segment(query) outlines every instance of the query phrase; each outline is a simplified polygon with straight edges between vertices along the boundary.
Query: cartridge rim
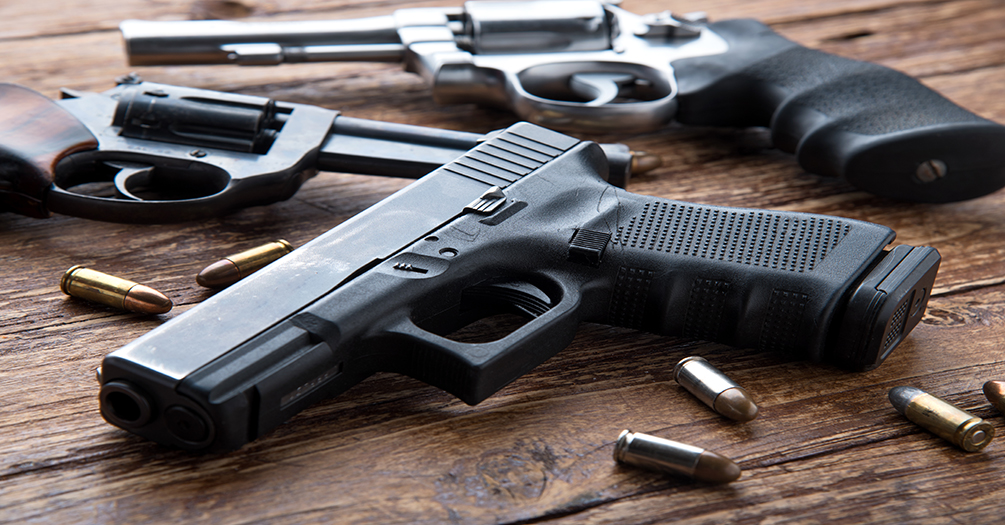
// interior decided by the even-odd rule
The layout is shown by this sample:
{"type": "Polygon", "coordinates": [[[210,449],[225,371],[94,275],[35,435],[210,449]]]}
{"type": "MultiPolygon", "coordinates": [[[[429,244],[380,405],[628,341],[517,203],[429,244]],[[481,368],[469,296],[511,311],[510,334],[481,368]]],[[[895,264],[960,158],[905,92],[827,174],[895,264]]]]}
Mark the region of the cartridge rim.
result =
{"type": "Polygon", "coordinates": [[[65,271],[60,281],[60,289],[63,293],[67,295],[71,295],[69,291],[69,287],[72,281],[72,276],[75,272],[83,267],[83,265],[75,265],[65,271]]]}
{"type": "Polygon", "coordinates": [[[969,421],[960,429],[961,433],[959,444],[961,448],[968,452],[975,452],[984,448],[991,442],[995,435],[995,431],[994,426],[982,419],[976,418],[969,421]]]}
{"type": "Polygon", "coordinates": [[[615,444],[614,453],[614,460],[621,462],[624,460],[624,455],[634,436],[634,433],[629,429],[624,429],[619,435],[615,444]]]}
{"type": "Polygon", "coordinates": [[[684,358],[679,361],[675,367],[673,374],[674,379],[679,382],[679,375],[683,369],[685,365],[689,363],[694,361],[698,361],[708,363],[707,360],[699,356],[690,356],[684,358]]]}

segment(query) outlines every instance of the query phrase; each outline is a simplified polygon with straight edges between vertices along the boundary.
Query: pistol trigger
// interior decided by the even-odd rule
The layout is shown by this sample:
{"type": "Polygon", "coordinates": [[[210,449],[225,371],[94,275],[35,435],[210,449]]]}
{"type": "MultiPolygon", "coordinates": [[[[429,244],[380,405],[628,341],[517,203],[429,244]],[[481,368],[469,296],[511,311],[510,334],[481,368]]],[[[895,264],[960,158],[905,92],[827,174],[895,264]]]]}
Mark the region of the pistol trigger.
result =
{"type": "Polygon", "coordinates": [[[570,76],[569,87],[572,92],[588,100],[587,106],[602,106],[610,103],[622,95],[622,91],[627,87],[633,86],[637,80],[633,74],[615,73],[577,73],[570,76]]]}
{"type": "Polygon", "coordinates": [[[106,162],[105,164],[111,167],[119,170],[114,177],[113,182],[119,196],[125,199],[137,201],[143,200],[132,193],[131,189],[140,187],[149,186],[151,176],[154,169],[153,166],[106,162]]]}
{"type": "Polygon", "coordinates": [[[489,308],[497,310],[509,310],[523,315],[530,318],[536,318],[542,316],[554,306],[552,299],[544,292],[537,287],[528,283],[520,282],[500,282],[502,283],[483,284],[470,287],[464,290],[462,297],[462,302],[484,308],[489,308]]]}

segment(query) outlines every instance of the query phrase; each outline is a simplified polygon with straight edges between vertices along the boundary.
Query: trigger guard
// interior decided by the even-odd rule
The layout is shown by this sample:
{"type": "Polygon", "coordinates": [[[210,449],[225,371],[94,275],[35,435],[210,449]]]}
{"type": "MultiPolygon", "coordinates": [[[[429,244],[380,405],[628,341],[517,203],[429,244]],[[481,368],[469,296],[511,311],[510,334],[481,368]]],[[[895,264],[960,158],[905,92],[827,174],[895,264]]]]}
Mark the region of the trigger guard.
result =
{"type": "MultiPolygon", "coordinates": [[[[420,327],[411,317],[406,315],[390,324],[386,332],[395,334],[395,339],[404,338],[410,348],[424,348],[434,359],[427,359],[421,368],[411,370],[406,374],[449,392],[470,405],[477,404],[507,384],[546,360],[573,341],[579,323],[578,310],[581,305],[581,296],[577,289],[559,285],[561,289],[546,296],[555,295],[556,304],[551,304],[527,323],[501,339],[479,343],[466,343],[452,340],[420,327]]],[[[495,294],[509,288],[525,299],[539,294],[533,290],[520,286],[513,287],[511,283],[496,283],[491,293],[495,294]]]]}
{"type": "MultiPolygon", "coordinates": [[[[628,130],[635,132],[646,132],[659,130],[672,121],[677,111],[677,86],[672,69],[632,65],[653,72],[648,75],[635,74],[635,78],[645,78],[651,82],[655,91],[667,94],[658,98],[633,102],[597,104],[552,99],[530,93],[521,80],[521,75],[528,75],[529,68],[517,73],[505,71],[507,96],[511,103],[511,109],[521,118],[535,124],[554,129],[582,132],[622,132],[628,130]]],[[[608,76],[622,72],[601,69],[597,71],[608,76]]],[[[576,72],[582,76],[592,72],[576,72]]],[[[631,70],[623,72],[627,75],[632,74],[631,70]]],[[[599,69],[605,64],[598,64],[599,69]]],[[[568,78],[571,83],[571,73],[568,78]]]]}

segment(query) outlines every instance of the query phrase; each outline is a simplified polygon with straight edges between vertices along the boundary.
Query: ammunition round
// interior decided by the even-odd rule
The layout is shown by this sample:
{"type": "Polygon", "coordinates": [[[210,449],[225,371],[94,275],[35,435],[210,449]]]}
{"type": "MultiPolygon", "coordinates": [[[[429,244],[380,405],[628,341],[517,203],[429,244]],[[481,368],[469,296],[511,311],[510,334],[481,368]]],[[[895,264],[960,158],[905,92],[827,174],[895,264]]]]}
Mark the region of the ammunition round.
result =
{"type": "Polygon", "coordinates": [[[986,397],[991,403],[1001,414],[1005,415],[1005,381],[995,380],[987,381],[983,386],[983,391],[986,397]]]}
{"type": "Polygon", "coordinates": [[[994,427],[989,423],[965,411],[961,410],[939,398],[916,388],[901,385],[890,390],[889,399],[896,410],[913,422],[968,452],[979,451],[989,444],[995,434],[994,427]]]}
{"type": "Polygon", "coordinates": [[[285,240],[279,239],[227,257],[211,264],[202,270],[197,276],[196,280],[199,285],[212,288],[226,287],[259,270],[265,266],[293,251],[293,246],[285,240]]]}
{"type": "Polygon", "coordinates": [[[60,280],[60,288],[65,294],[120,309],[146,314],[159,314],[169,312],[173,305],[170,299],[161,293],[147,286],[77,265],[66,271],[60,280]]]}
{"type": "Polygon", "coordinates": [[[731,482],[739,478],[742,471],[732,460],[714,452],[697,447],[641,433],[624,430],[619,436],[614,448],[614,457],[617,462],[658,472],[685,476],[702,481],[717,483],[731,482]]]}
{"type": "Polygon", "coordinates": [[[720,414],[734,420],[744,422],[757,418],[758,408],[749,394],[741,387],[701,357],[695,356],[683,358],[676,366],[674,372],[674,379],[686,389],[707,405],[720,414]]]}
{"type": "Polygon", "coordinates": [[[630,168],[630,172],[634,175],[645,173],[662,166],[662,158],[656,155],[641,152],[631,151],[632,158],[630,168]]]}

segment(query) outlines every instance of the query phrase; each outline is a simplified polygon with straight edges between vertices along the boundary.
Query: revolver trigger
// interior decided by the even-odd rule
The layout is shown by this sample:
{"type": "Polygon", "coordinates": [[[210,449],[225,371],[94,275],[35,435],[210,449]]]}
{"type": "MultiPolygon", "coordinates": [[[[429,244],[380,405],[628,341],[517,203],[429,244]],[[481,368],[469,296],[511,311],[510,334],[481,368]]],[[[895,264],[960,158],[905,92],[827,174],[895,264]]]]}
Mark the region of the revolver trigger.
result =
{"type": "Polygon", "coordinates": [[[131,189],[140,187],[149,186],[151,175],[154,169],[154,166],[106,162],[108,166],[119,170],[113,179],[114,185],[119,196],[128,200],[141,201],[143,200],[132,193],[131,189]]]}
{"type": "Polygon", "coordinates": [[[620,96],[625,88],[633,86],[637,80],[634,75],[622,73],[576,73],[571,76],[568,87],[577,95],[589,100],[585,105],[590,106],[602,106],[610,103],[620,96]]]}

